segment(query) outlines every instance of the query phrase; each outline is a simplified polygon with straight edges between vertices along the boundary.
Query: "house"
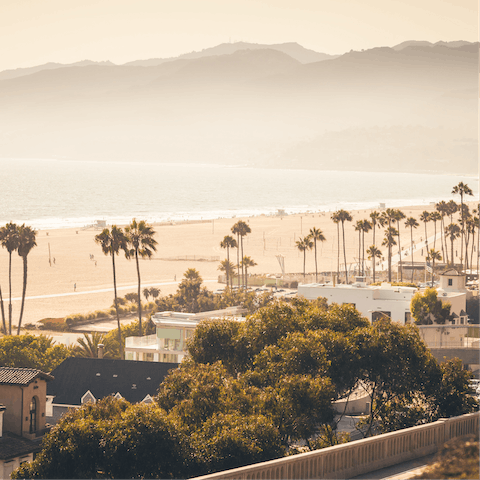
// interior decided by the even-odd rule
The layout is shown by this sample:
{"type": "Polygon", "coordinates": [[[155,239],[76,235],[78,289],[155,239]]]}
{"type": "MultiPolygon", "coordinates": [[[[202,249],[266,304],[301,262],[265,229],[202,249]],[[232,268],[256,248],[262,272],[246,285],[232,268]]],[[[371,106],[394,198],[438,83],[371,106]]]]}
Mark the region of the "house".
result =
{"type": "Polygon", "coordinates": [[[151,403],[160,385],[170,370],[178,367],[178,363],[160,363],[92,358],[84,358],[68,357],[51,374],[56,378],[49,384],[46,392],[48,404],[47,409],[47,417],[50,423],[56,423],[65,412],[72,408],[78,408],[86,403],[93,403],[102,398],[112,395],[118,398],[123,398],[132,404],[140,402],[151,403]]]}
{"type": "Polygon", "coordinates": [[[142,337],[127,337],[125,344],[125,358],[128,360],[142,360],[148,362],[165,362],[180,363],[187,353],[186,348],[187,341],[193,334],[199,322],[205,319],[212,318],[218,318],[230,316],[237,320],[244,320],[242,314],[246,311],[239,307],[230,307],[225,309],[199,313],[195,314],[190,313],[174,312],[167,311],[157,313],[152,316],[152,320],[156,326],[156,334],[142,337]]]}
{"type": "Polygon", "coordinates": [[[0,367],[0,478],[9,478],[13,470],[19,467],[22,462],[34,460],[34,454],[41,450],[40,446],[43,435],[49,430],[49,426],[46,422],[46,402],[47,382],[53,381],[53,376],[36,369],[22,368],[0,367]]]}
{"type": "Polygon", "coordinates": [[[379,286],[375,286],[367,285],[363,277],[358,277],[356,283],[347,285],[343,284],[338,285],[326,284],[307,284],[298,286],[298,295],[310,300],[313,300],[319,297],[323,297],[327,299],[328,303],[347,304],[351,304],[365,317],[371,322],[376,320],[383,316],[387,316],[403,325],[411,322],[410,304],[411,300],[417,289],[413,287],[393,286],[388,283],[383,283],[379,286]]]}
{"type": "Polygon", "coordinates": [[[437,289],[438,299],[440,299],[443,303],[448,302],[451,304],[451,308],[450,312],[453,317],[452,324],[459,325],[468,324],[468,317],[466,313],[466,300],[472,296],[472,292],[466,288],[466,275],[457,271],[456,269],[450,268],[439,275],[440,279],[440,283],[437,289]]]}

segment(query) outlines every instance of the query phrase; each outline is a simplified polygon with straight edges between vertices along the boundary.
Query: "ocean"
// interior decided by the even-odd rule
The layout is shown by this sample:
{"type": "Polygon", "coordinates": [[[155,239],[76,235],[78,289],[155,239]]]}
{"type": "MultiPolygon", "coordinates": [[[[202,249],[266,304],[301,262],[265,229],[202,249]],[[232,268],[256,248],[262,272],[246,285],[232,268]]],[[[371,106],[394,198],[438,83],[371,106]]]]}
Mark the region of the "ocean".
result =
{"type": "Polygon", "coordinates": [[[424,205],[452,198],[459,202],[460,197],[451,195],[452,187],[462,181],[468,184],[475,194],[470,200],[478,199],[478,178],[452,175],[397,173],[328,171],[291,169],[272,169],[236,166],[136,162],[78,161],[35,159],[0,159],[1,179],[1,194],[0,225],[10,222],[24,223],[38,229],[75,228],[94,224],[98,220],[104,220],[109,224],[127,224],[134,218],[146,220],[151,223],[170,221],[201,220],[275,214],[281,208],[288,214],[304,212],[333,211],[340,208],[350,210],[378,208],[381,202],[388,208],[412,205],[424,205]]]}

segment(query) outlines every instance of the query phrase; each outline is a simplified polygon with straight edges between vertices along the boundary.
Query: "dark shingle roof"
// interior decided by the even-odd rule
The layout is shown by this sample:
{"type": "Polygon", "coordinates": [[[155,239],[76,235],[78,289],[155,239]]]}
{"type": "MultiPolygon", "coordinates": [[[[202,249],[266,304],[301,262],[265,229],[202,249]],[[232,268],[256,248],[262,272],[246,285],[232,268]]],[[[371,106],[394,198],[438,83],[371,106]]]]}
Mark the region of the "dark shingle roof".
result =
{"type": "Polygon", "coordinates": [[[41,442],[43,437],[34,440],[30,440],[16,435],[9,432],[3,432],[3,436],[0,439],[0,460],[7,460],[26,455],[30,453],[41,451],[41,442]]]}
{"type": "Polygon", "coordinates": [[[171,369],[179,367],[177,363],[144,362],[140,361],[68,357],[51,374],[56,378],[47,385],[47,395],[55,396],[52,404],[75,405],[81,405],[81,399],[88,390],[98,399],[111,395],[115,395],[118,391],[128,402],[134,403],[142,401],[148,394],[153,397],[157,392],[160,384],[171,369]]]}
{"type": "Polygon", "coordinates": [[[37,377],[42,378],[48,381],[53,380],[52,376],[43,372],[39,370],[27,368],[15,368],[2,366],[0,369],[0,384],[7,384],[25,386],[29,385],[32,381],[36,379],[37,377]]]}

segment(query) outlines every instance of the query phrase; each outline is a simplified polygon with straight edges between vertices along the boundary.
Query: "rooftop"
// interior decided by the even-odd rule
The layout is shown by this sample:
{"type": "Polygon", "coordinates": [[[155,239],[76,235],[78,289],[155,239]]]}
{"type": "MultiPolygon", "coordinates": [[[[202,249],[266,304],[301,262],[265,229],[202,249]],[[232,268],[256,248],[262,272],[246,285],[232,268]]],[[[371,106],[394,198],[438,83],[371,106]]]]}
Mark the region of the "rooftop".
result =
{"type": "Polygon", "coordinates": [[[54,377],[48,374],[36,369],[24,368],[15,368],[2,366],[0,369],[0,384],[5,385],[9,385],[28,386],[31,382],[37,378],[41,378],[47,381],[50,381],[54,379],[54,377]]]}

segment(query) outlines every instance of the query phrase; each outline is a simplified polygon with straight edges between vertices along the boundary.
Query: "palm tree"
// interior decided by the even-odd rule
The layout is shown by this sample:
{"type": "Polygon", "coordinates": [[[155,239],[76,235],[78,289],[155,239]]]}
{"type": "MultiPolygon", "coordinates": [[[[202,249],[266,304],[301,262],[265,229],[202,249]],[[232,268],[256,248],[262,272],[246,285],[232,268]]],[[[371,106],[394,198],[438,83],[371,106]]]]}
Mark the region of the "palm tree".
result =
{"type": "Polygon", "coordinates": [[[232,282],[235,275],[235,265],[231,262],[229,260],[225,259],[220,262],[220,266],[218,268],[219,271],[225,272],[227,280],[227,287],[229,286],[228,279],[232,282]]]}
{"type": "Polygon", "coordinates": [[[27,282],[27,257],[30,252],[36,245],[36,231],[30,227],[23,224],[18,229],[18,247],[17,251],[18,255],[22,258],[23,262],[23,280],[22,299],[18,327],[17,331],[17,335],[20,335],[20,332],[23,315],[26,292],[27,282]]]}
{"type": "Polygon", "coordinates": [[[420,214],[420,219],[423,223],[424,221],[425,231],[425,248],[428,249],[428,239],[427,228],[427,224],[430,220],[430,213],[427,211],[423,211],[421,215],[420,214]]]}
{"type": "Polygon", "coordinates": [[[434,225],[434,245],[433,249],[435,250],[436,242],[436,229],[437,231],[436,225],[437,221],[440,221],[442,217],[438,211],[435,211],[430,213],[430,221],[433,221],[434,225]]]}
{"type": "Polygon", "coordinates": [[[151,258],[156,249],[157,242],[154,237],[155,233],[153,228],[142,219],[139,223],[134,218],[130,225],[125,227],[125,236],[127,240],[128,250],[127,258],[135,256],[138,284],[138,306],[139,328],[139,336],[142,336],[142,323],[141,292],[141,281],[139,263],[139,257],[144,258],[151,258]]]}
{"type": "Polygon", "coordinates": [[[373,230],[373,244],[375,247],[375,231],[377,223],[384,227],[383,220],[380,213],[376,211],[374,211],[370,213],[371,222],[373,230]]]}
{"type": "Polygon", "coordinates": [[[248,268],[256,266],[257,264],[252,258],[248,256],[244,256],[242,262],[242,270],[245,269],[245,289],[247,289],[248,285],[247,286],[248,280],[248,268]]]}
{"type": "Polygon", "coordinates": [[[359,245],[358,252],[359,258],[358,256],[359,275],[361,275],[361,234],[362,230],[363,222],[362,220],[357,220],[355,225],[354,227],[355,231],[358,231],[358,243],[359,245]]]}
{"type": "Polygon", "coordinates": [[[150,295],[150,289],[148,288],[144,288],[143,293],[144,296],[147,302],[148,302],[148,299],[150,295]]]}
{"type": "MultiPolygon", "coordinates": [[[[230,264],[229,253],[229,249],[232,248],[238,248],[238,245],[236,240],[232,237],[228,235],[224,237],[224,238],[220,243],[220,247],[227,250],[227,263],[230,264]]],[[[226,270],[226,281],[227,287],[229,286],[230,272],[230,270],[226,270]]],[[[230,286],[231,284],[233,282],[230,282],[230,286]]]]}
{"type": "Polygon", "coordinates": [[[150,290],[150,294],[154,300],[158,297],[161,291],[161,290],[155,287],[151,287],[150,290]]]}
{"type": "Polygon", "coordinates": [[[470,221],[467,225],[467,228],[469,228],[472,235],[472,245],[470,257],[470,268],[473,269],[473,256],[475,245],[475,231],[478,230],[479,224],[479,217],[475,216],[477,210],[473,210],[473,215],[470,221]]]}
{"type": "Polygon", "coordinates": [[[441,230],[441,238],[442,254],[443,258],[447,261],[448,264],[448,259],[446,253],[446,244],[445,229],[444,218],[447,214],[448,208],[447,204],[445,201],[441,201],[435,205],[436,209],[440,216],[441,224],[440,226],[441,230]]]}
{"type": "Polygon", "coordinates": [[[413,228],[417,229],[419,225],[417,221],[414,217],[409,217],[405,222],[405,227],[407,228],[409,227],[411,231],[411,257],[412,271],[411,280],[413,284],[414,274],[414,256],[413,245],[414,247],[413,240],[413,228]]]}
{"type": "Polygon", "coordinates": [[[446,234],[450,239],[451,245],[451,266],[453,267],[455,262],[454,261],[454,250],[453,246],[454,244],[454,240],[460,236],[461,229],[458,225],[451,223],[445,228],[446,234]]]}
{"type": "Polygon", "coordinates": [[[372,229],[372,225],[369,221],[365,219],[362,223],[362,275],[365,276],[365,242],[364,237],[366,232],[367,233],[372,229]]]}
{"type": "Polygon", "coordinates": [[[119,316],[116,280],[115,255],[118,255],[120,250],[124,251],[127,257],[129,256],[128,242],[123,230],[115,225],[112,225],[111,232],[107,227],[99,234],[95,236],[95,242],[101,246],[102,250],[105,255],[110,255],[112,259],[113,278],[114,290],[114,303],[116,312],[118,331],[119,351],[121,360],[124,358],[121,332],[121,328],[119,316]]]}
{"type": "Polygon", "coordinates": [[[339,277],[339,269],[340,249],[340,236],[339,229],[340,221],[339,217],[338,212],[334,212],[331,216],[331,220],[337,225],[337,280],[339,277]]]}
{"type": "Polygon", "coordinates": [[[297,249],[302,252],[303,252],[304,257],[303,268],[303,275],[305,281],[305,277],[306,255],[306,251],[312,248],[313,247],[313,243],[308,235],[302,239],[301,237],[296,243],[297,249]]]}
{"type": "Polygon", "coordinates": [[[431,260],[432,262],[432,274],[431,283],[432,289],[434,284],[435,265],[435,261],[438,260],[438,261],[442,260],[442,258],[439,252],[432,248],[433,249],[430,249],[428,253],[427,260],[431,260]]]}
{"type": "Polygon", "coordinates": [[[450,200],[446,205],[447,205],[447,213],[450,217],[450,223],[453,223],[453,215],[460,210],[459,209],[458,203],[457,205],[454,200],[450,200]]]}
{"type": "MultiPolygon", "coordinates": [[[[243,242],[243,237],[250,233],[251,233],[251,229],[248,224],[243,221],[238,221],[232,228],[232,233],[236,233],[240,240],[241,254],[241,258],[243,259],[244,257],[243,242]]],[[[244,269],[242,265],[242,285],[245,285],[244,274],[244,269]]],[[[237,263],[238,261],[238,256],[237,258],[237,263]]]]}
{"type": "Polygon", "coordinates": [[[392,255],[392,246],[396,245],[395,236],[399,236],[397,230],[393,227],[388,227],[385,231],[385,237],[382,243],[382,246],[387,246],[388,252],[388,281],[391,282],[392,280],[392,267],[391,263],[392,255]]]}
{"type": "Polygon", "coordinates": [[[462,236],[461,245],[461,251],[460,262],[463,269],[463,248],[465,232],[465,219],[463,199],[465,195],[473,196],[473,191],[467,186],[469,185],[462,183],[464,182],[459,182],[459,184],[453,187],[452,194],[459,194],[461,198],[461,206],[460,210],[461,214],[461,238],[462,236]]]}
{"type": "Polygon", "coordinates": [[[344,256],[345,270],[345,283],[348,284],[348,273],[347,268],[346,255],[345,238],[344,225],[345,221],[352,221],[352,217],[350,213],[349,212],[342,209],[338,211],[337,210],[338,218],[342,225],[342,229],[343,249],[344,256]]]}
{"type": "Polygon", "coordinates": [[[11,277],[12,255],[13,252],[18,249],[19,238],[17,225],[11,222],[0,228],[0,242],[2,247],[6,248],[9,254],[9,319],[8,334],[11,335],[12,333],[12,294],[11,277]]]}
{"type": "Polygon", "coordinates": [[[397,223],[398,239],[399,262],[400,275],[400,279],[403,283],[403,273],[402,262],[401,251],[400,230],[400,221],[404,219],[406,216],[401,210],[397,209],[395,211],[395,219],[397,223]]]}
{"type": "MultiPolygon", "coordinates": [[[[93,332],[89,334],[84,333],[84,338],[77,338],[77,346],[75,346],[74,351],[76,357],[98,358],[99,345],[103,344],[105,347],[105,334],[98,332],[93,332]]],[[[111,356],[109,351],[105,349],[103,354],[103,358],[108,358],[111,356]]]]}
{"type": "Polygon", "coordinates": [[[380,258],[381,256],[381,252],[375,245],[371,245],[367,250],[368,259],[372,259],[373,279],[373,283],[375,283],[375,268],[376,258],[380,258]]]}
{"type": "Polygon", "coordinates": [[[317,258],[317,241],[323,242],[327,240],[326,239],[321,230],[314,227],[312,227],[308,236],[312,239],[314,243],[315,261],[315,267],[316,283],[318,283],[318,277],[317,258]]]}

